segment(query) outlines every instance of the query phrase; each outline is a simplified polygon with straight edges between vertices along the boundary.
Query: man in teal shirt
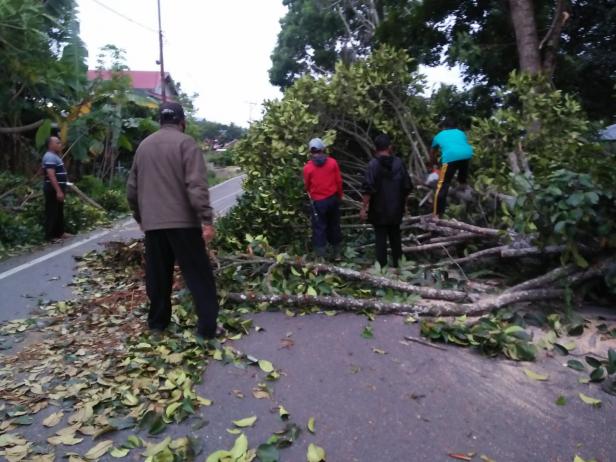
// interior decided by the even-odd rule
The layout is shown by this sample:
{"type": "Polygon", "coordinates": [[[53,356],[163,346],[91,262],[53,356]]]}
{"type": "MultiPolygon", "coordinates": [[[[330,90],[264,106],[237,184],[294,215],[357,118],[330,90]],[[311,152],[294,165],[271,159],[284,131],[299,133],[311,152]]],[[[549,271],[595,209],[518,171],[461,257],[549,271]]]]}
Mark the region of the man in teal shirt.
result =
{"type": "Polygon", "coordinates": [[[431,156],[432,165],[437,165],[437,153],[440,149],[441,157],[441,167],[434,200],[433,215],[438,218],[445,212],[448,190],[451,182],[457,171],[459,184],[465,187],[467,179],[469,162],[473,155],[473,149],[470,145],[464,132],[458,128],[455,122],[452,118],[446,117],[441,125],[443,129],[435,136],[432,143],[431,156]]]}

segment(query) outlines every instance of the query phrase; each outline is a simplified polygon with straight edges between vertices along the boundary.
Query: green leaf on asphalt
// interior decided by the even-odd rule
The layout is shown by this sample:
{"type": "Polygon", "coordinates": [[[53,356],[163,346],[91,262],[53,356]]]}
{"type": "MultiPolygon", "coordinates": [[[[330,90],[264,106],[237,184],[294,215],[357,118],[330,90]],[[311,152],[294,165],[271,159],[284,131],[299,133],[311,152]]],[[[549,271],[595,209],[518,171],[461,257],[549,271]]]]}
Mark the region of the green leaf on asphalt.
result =
{"type": "Polygon", "coordinates": [[[279,458],[280,456],[278,448],[273,444],[261,444],[257,449],[257,454],[256,452],[257,457],[260,462],[279,462],[279,458]]]}
{"type": "Polygon", "coordinates": [[[565,397],[561,395],[556,399],[555,403],[559,406],[563,406],[566,405],[567,401],[565,397]]]}
{"type": "Polygon", "coordinates": [[[370,325],[366,325],[368,326],[365,326],[362,332],[361,336],[366,339],[370,339],[373,338],[373,333],[372,326],[370,325]]]}
{"type": "Polygon", "coordinates": [[[588,365],[589,365],[593,368],[597,368],[601,366],[602,365],[601,361],[591,356],[586,356],[585,359],[588,365]]]}
{"type": "Polygon", "coordinates": [[[166,437],[164,440],[157,444],[149,446],[146,450],[144,454],[145,456],[149,457],[154,456],[162,452],[169,447],[169,445],[171,442],[171,437],[166,437]]]}
{"type": "Polygon", "coordinates": [[[241,434],[236,440],[233,447],[230,451],[232,457],[234,462],[244,456],[248,450],[248,442],[247,438],[245,434],[241,434]]]}
{"type": "Polygon", "coordinates": [[[129,454],[130,450],[131,449],[125,448],[115,448],[111,450],[110,455],[115,458],[121,458],[125,457],[129,454]]]}
{"type": "Polygon", "coordinates": [[[579,393],[579,396],[582,401],[587,404],[591,405],[595,407],[601,407],[602,402],[601,401],[601,400],[596,399],[583,394],[584,393],[579,393]]]}
{"type": "Polygon", "coordinates": [[[237,420],[233,420],[233,424],[240,428],[249,427],[253,426],[254,424],[257,420],[257,416],[252,416],[250,417],[249,417],[237,420]]]}
{"type": "Polygon", "coordinates": [[[524,368],[524,371],[527,376],[532,379],[538,381],[546,381],[549,379],[549,375],[545,375],[539,374],[531,370],[524,368]]]}
{"type": "Polygon", "coordinates": [[[281,405],[279,407],[279,414],[280,418],[284,421],[288,420],[289,416],[289,414],[287,410],[281,405]]]}
{"type": "Polygon", "coordinates": [[[310,417],[308,421],[307,427],[310,432],[314,434],[315,432],[315,421],[314,417],[310,417]]]}
{"type": "Polygon", "coordinates": [[[61,411],[50,414],[43,422],[44,427],[52,427],[58,424],[61,420],[64,415],[65,414],[61,411]]]}
{"type": "Polygon", "coordinates": [[[259,366],[262,371],[268,373],[272,372],[274,369],[273,365],[270,361],[264,360],[259,360],[258,363],[259,366]]]}
{"type": "Polygon", "coordinates": [[[165,429],[167,425],[163,418],[162,414],[157,414],[155,418],[152,423],[148,429],[149,434],[153,435],[157,435],[163,432],[165,429]]]}
{"type": "Polygon", "coordinates": [[[307,453],[307,462],[324,462],[326,455],[324,449],[312,443],[310,443],[307,453]]]}
{"type": "Polygon", "coordinates": [[[585,371],[585,366],[580,361],[576,360],[569,360],[567,363],[567,367],[579,371],[585,371]]]}
{"type": "Polygon", "coordinates": [[[598,382],[604,380],[606,373],[605,369],[603,367],[599,367],[597,368],[591,372],[590,376],[590,380],[593,382],[598,382]]]}
{"type": "Polygon", "coordinates": [[[105,455],[113,446],[113,440],[107,440],[99,443],[95,446],[90,449],[84,456],[86,459],[93,460],[98,459],[105,455]]]}

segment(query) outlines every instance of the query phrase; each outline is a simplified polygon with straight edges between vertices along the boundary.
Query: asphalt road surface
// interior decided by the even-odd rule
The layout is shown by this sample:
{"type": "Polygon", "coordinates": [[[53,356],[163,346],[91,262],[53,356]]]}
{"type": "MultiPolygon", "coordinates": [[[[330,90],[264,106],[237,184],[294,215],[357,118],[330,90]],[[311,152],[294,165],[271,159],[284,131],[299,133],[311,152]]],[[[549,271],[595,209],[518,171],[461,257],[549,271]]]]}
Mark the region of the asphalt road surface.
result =
{"type": "MultiPolygon", "coordinates": [[[[460,460],[508,462],[572,462],[577,454],[587,461],[616,462],[616,397],[603,393],[599,385],[579,382],[589,375],[566,367],[567,359],[541,350],[536,362],[523,363],[497,358],[487,358],[470,349],[446,346],[444,350],[405,340],[406,336],[421,338],[418,324],[407,325],[402,316],[378,316],[371,322],[363,315],[341,314],[331,317],[320,314],[291,317],[279,312],[247,314],[259,328],[231,344],[244,353],[271,361],[283,374],[278,382],[267,382],[272,391],[271,399],[253,399],[252,390],[266,379],[258,367],[242,368],[212,360],[196,392],[214,402],[196,413],[209,424],[196,430],[192,418],[178,425],[170,425],[163,434],[147,439],[153,442],[190,435],[202,443],[205,451],[196,460],[203,461],[213,450],[230,448],[237,436],[228,433],[232,420],[258,415],[256,426],[244,430],[253,448],[282,427],[276,406],[283,405],[290,414],[290,420],[304,429],[299,438],[291,447],[281,451],[281,462],[305,462],[307,446],[312,442],[326,449],[328,462],[441,462],[460,460]],[[583,403],[578,393],[602,400],[600,409],[583,403]],[[545,382],[529,378],[525,369],[550,377],[545,382]],[[372,326],[374,337],[366,340],[361,334],[368,323],[372,326]],[[315,434],[308,432],[305,425],[312,416],[315,421],[315,434]],[[562,395],[566,405],[555,404],[562,395]]],[[[99,231],[0,265],[1,319],[24,318],[40,299],[67,299],[73,294],[67,284],[73,276],[73,257],[98,247],[101,242],[136,237],[142,234],[130,219],[109,230],[99,231]]],[[[616,348],[616,340],[605,340],[590,326],[582,337],[575,337],[577,356],[592,351],[605,355],[607,348],[616,348]]],[[[240,178],[212,189],[213,204],[220,214],[226,212],[240,192],[240,178]]],[[[43,441],[57,430],[43,427],[40,422],[58,408],[51,406],[38,414],[33,425],[18,428],[28,440],[43,441]]],[[[587,317],[616,326],[614,309],[582,313],[587,317]]],[[[57,460],[71,450],[83,453],[97,442],[89,439],[76,446],[56,448],[57,460]]],[[[136,431],[132,429],[108,435],[119,444],[136,431]]],[[[142,460],[139,452],[125,460],[142,460]]],[[[107,455],[103,461],[116,460],[107,455]]]]}
{"type": "MultiPolygon", "coordinates": [[[[111,229],[97,230],[84,235],[78,235],[59,243],[50,245],[31,253],[0,262],[0,322],[17,319],[23,319],[43,301],[72,299],[73,295],[71,287],[67,286],[74,277],[75,262],[74,257],[83,255],[91,250],[100,248],[105,242],[137,238],[143,235],[136,223],[131,217],[116,224],[111,229]]],[[[234,204],[241,191],[244,176],[238,176],[210,188],[211,202],[218,217],[225,214],[234,204]]]]}

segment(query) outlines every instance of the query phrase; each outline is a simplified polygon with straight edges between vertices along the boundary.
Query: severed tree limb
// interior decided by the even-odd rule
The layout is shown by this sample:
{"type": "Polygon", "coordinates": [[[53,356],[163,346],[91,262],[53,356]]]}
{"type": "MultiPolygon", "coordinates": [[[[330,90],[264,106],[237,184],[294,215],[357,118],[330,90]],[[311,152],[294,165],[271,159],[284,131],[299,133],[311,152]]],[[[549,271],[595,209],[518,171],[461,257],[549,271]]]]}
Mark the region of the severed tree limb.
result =
{"type": "Polygon", "coordinates": [[[509,246],[499,246],[487,249],[486,249],[469,254],[468,256],[441,262],[437,264],[441,265],[456,264],[465,263],[469,261],[478,260],[487,257],[500,256],[501,252],[509,246]]]}
{"type": "Polygon", "coordinates": [[[425,346],[437,349],[443,351],[448,351],[448,349],[444,347],[413,337],[409,336],[404,336],[404,339],[408,341],[414,342],[425,346]]]}
{"type": "Polygon", "coordinates": [[[505,293],[515,292],[525,290],[532,289],[545,286],[571,274],[576,271],[577,266],[570,264],[563,267],[556,268],[543,275],[516,285],[506,290],[505,293]]]}
{"type": "Polygon", "coordinates": [[[337,297],[325,296],[265,294],[245,293],[228,293],[227,298],[231,301],[238,303],[268,303],[274,305],[280,305],[296,307],[306,307],[315,306],[343,311],[358,312],[365,310],[372,310],[382,314],[409,313],[425,316],[454,315],[459,314],[459,305],[451,302],[428,300],[422,300],[412,304],[389,302],[384,302],[378,299],[358,299],[350,297],[337,297]]]}
{"type": "Polygon", "coordinates": [[[461,233],[454,237],[448,236],[443,236],[430,239],[424,243],[427,244],[431,244],[443,242],[448,242],[452,240],[452,239],[456,239],[461,241],[468,240],[476,238],[481,237],[476,234],[472,233],[461,233]]]}
{"type": "Polygon", "coordinates": [[[563,252],[567,248],[563,245],[550,245],[552,246],[547,246],[542,249],[538,247],[534,246],[521,248],[513,248],[507,247],[500,252],[500,256],[504,258],[515,258],[529,256],[540,255],[544,255],[555,254],[563,252]]]}
{"type": "Polygon", "coordinates": [[[475,316],[482,315],[515,303],[534,301],[541,301],[555,299],[561,299],[565,297],[565,291],[561,289],[535,289],[533,290],[511,292],[506,292],[493,296],[487,296],[472,304],[463,305],[465,314],[475,316]]]}
{"type": "Polygon", "coordinates": [[[496,229],[479,227],[474,225],[472,225],[454,220],[432,219],[430,222],[438,226],[443,227],[456,229],[484,236],[498,237],[502,237],[504,233],[501,231],[496,229]]]}
{"type": "MultiPolygon", "coordinates": [[[[469,298],[466,292],[447,289],[437,289],[410,284],[406,282],[385,277],[372,275],[366,272],[362,272],[347,268],[330,265],[307,263],[309,264],[299,265],[309,269],[313,269],[319,272],[323,272],[335,274],[347,279],[365,282],[373,286],[380,288],[388,288],[401,291],[402,292],[416,294],[428,299],[444,300],[451,301],[463,301],[469,298]]],[[[295,265],[297,263],[291,262],[284,262],[291,265],[295,265]]]]}
{"type": "Polygon", "coordinates": [[[92,206],[101,210],[105,211],[106,209],[91,198],[84,193],[75,185],[69,182],[68,186],[73,192],[85,202],[92,206]]]}
{"type": "Polygon", "coordinates": [[[402,253],[412,253],[425,251],[437,249],[443,249],[448,246],[460,244],[462,242],[468,240],[468,238],[459,238],[453,237],[441,242],[431,243],[413,246],[407,246],[402,248],[402,253]]]}

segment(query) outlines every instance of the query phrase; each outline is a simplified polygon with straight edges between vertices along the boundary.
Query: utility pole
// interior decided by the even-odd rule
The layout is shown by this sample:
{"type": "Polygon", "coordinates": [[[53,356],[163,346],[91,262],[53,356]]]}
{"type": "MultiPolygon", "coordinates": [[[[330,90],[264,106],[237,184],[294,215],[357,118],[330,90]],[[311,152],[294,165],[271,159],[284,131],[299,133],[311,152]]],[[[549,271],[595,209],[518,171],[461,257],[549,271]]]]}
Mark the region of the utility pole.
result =
{"type": "Polygon", "coordinates": [[[159,36],[159,55],[160,73],[161,91],[162,101],[166,103],[166,81],[164,68],[163,47],[163,38],[161,20],[161,15],[160,0],[157,0],[158,8],[158,14],[159,36]]]}

